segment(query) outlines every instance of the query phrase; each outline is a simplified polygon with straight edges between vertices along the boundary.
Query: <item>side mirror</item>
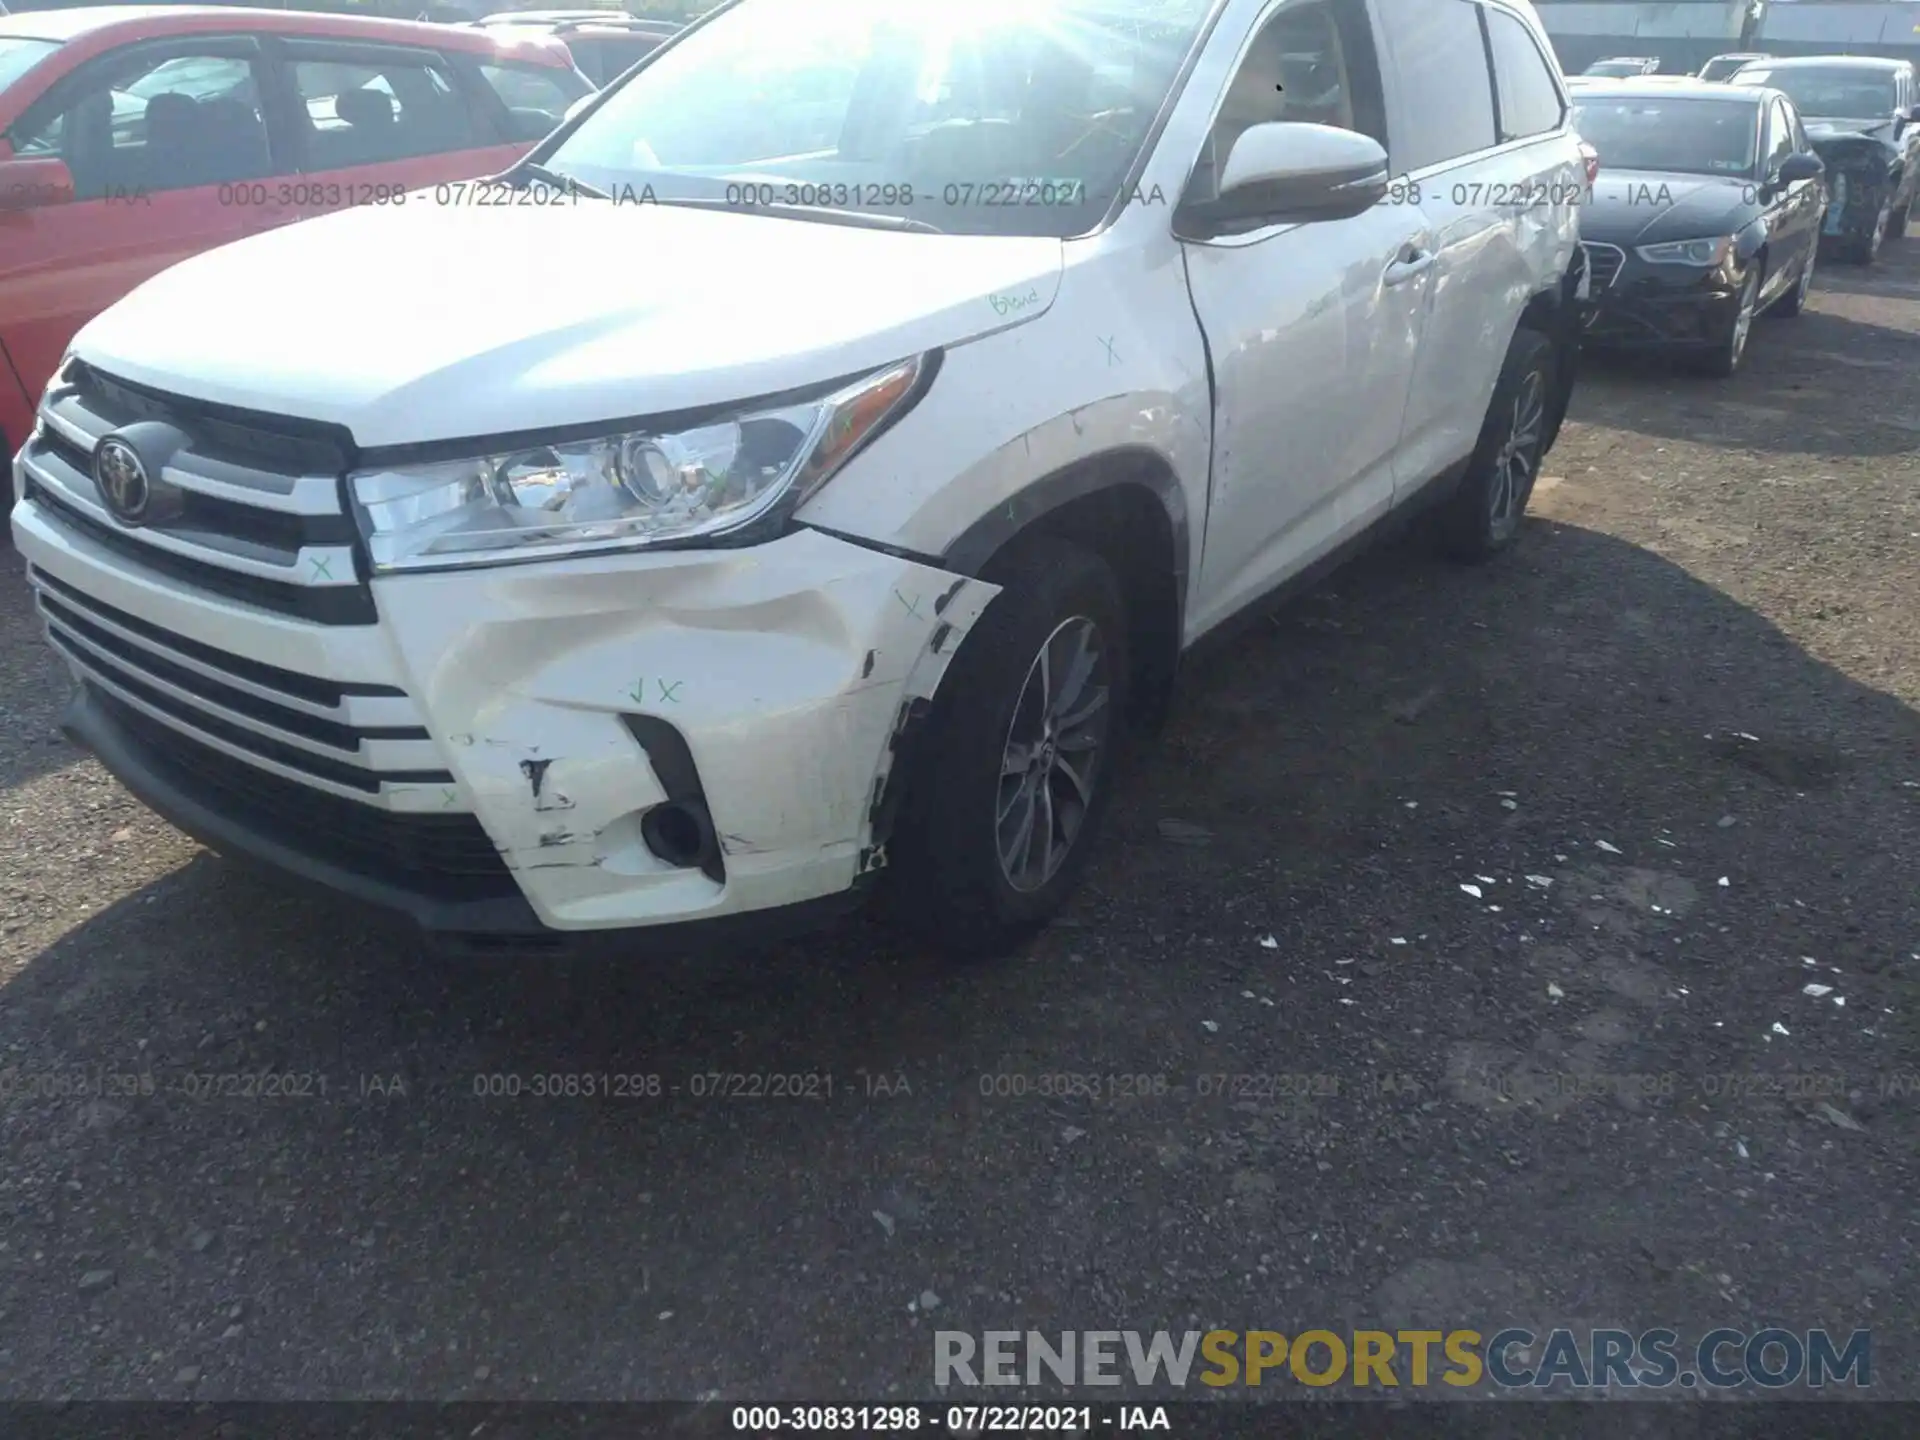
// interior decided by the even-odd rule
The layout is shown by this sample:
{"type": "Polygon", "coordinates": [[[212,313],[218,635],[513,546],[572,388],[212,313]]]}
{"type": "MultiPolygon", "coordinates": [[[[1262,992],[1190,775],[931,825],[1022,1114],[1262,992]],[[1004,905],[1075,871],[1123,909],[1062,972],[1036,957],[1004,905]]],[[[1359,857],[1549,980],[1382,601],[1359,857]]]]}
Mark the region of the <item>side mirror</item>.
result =
{"type": "Polygon", "coordinates": [[[1388,156],[1372,137],[1336,127],[1294,122],[1271,122],[1252,126],[1238,137],[1220,171],[1216,198],[1184,204],[1186,215],[1202,229],[1214,234],[1238,222],[1303,223],[1354,218],[1380,202],[1389,192],[1388,156]]]}
{"type": "Polygon", "coordinates": [[[66,162],[56,158],[14,158],[0,161],[0,211],[23,211],[72,201],[75,193],[74,179],[66,162]]]}
{"type": "Polygon", "coordinates": [[[1817,178],[1823,174],[1826,168],[1819,156],[1806,152],[1797,152],[1790,155],[1783,161],[1776,177],[1776,184],[1791,185],[1817,178]]]}

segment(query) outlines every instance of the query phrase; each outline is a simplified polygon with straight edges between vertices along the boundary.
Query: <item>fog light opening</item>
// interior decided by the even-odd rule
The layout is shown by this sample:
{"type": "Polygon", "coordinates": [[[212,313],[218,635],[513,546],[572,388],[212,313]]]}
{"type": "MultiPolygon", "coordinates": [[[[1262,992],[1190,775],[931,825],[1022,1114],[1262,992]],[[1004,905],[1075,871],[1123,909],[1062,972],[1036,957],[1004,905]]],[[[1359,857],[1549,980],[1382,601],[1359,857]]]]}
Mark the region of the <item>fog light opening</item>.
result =
{"type": "Polygon", "coordinates": [[[701,868],[710,862],[717,850],[711,820],[704,806],[696,803],[670,802],[652,808],[641,818],[641,836],[648,849],[658,858],[670,865],[684,869],[701,868]]]}

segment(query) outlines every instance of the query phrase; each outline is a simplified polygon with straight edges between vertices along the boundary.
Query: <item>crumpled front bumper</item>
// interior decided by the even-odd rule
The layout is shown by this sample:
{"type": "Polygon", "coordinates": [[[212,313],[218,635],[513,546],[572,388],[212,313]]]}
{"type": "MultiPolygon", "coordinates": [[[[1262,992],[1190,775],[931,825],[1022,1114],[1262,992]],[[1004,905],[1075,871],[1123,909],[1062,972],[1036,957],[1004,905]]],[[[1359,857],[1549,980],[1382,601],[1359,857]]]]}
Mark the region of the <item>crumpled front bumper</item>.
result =
{"type": "Polygon", "coordinates": [[[193,589],[131,562],[29,500],[16,505],[12,524],[52,638],[81,683],[69,730],[152,807],[204,841],[406,913],[431,931],[586,931],[685,924],[764,914],[842,896],[883,863],[885,821],[901,740],[997,587],[807,529],[752,549],[617,556],[376,579],[377,626],[310,625],[193,589]],[[642,817],[687,792],[689,767],[719,846],[706,867],[667,863],[648,846],[642,817]],[[360,735],[347,759],[393,771],[369,796],[310,777],[316,735],[360,735]],[[322,701],[335,690],[340,719],[383,727],[313,729],[322,701]]]}

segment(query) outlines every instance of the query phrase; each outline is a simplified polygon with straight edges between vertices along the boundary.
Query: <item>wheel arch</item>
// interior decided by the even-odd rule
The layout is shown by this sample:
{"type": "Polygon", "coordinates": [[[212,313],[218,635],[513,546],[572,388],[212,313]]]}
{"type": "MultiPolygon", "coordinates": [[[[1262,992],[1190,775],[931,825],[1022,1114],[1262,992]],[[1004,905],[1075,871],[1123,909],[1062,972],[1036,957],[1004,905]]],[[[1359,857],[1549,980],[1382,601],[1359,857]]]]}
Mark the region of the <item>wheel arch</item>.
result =
{"type": "Polygon", "coordinates": [[[1133,660],[1133,717],[1150,725],[1164,717],[1177,672],[1188,596],[1190,527],[1186,494],[1167,458],[1147,447],[1122,447],[1078,459],[1023,486],[1008,502],[976,520],[943,552],[941,563],[956,574],[990,578],[999,561],[1031,536],[1044,536],[1077,544],[1100,556],[1117,574],[1128,615],[1128,647],[1133,660]]]}
{"type": "Polygon", "coordinates": [[[1589,267],[1585,247],[1576,244],[1566,269],[1558,279],[1543,286],[1528,299],[1516,325],[1516,331],[1531,330],[1544,335],[1554,342],[1558,359],[1553,390],[1549,400],[1547,433],[1542,449],[1543,455],[1553,447],[1563,423],[1577,378],[1577,365],[1583,321],[1579,293],[1589,267]]]}

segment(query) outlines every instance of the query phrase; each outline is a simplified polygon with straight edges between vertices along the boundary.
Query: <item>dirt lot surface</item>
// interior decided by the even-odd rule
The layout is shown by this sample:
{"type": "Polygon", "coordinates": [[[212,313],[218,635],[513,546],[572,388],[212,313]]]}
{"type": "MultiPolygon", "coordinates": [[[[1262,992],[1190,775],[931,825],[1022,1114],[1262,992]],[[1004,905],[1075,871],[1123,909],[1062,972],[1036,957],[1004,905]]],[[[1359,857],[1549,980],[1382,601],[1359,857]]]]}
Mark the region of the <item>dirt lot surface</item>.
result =
{"type": "Polygon", "coordinates": [[[346,906],[287,892],[202,851],[148,813],[54,733],[66,682],[28,620],[15,555],[4,557],[0,1063],[18,1074],[152,1075],[155,1094],[7,1100],[0,1123],[0,1393],[16,1397],[900,1398],[930,1395],[934,1329],[1532,1327],[1873,1329],[1874,1392],[1918,1398],[1915,1207],[1920,1081],[1920,243],[1906,242],[1873,275],[1827,267],[1807,316],[1760,325],[1749,372],[1730,384],[1617,368],[1588,376],[1518,552],[1476,572],[1396,549],[1361,563],[1194,668],[1167,736],[1134,769],[1074,913],[1011,963],[955,974],[860,924],[777,953],[708,963],[438,962],[346,906]],[[655,1073],[682,1092],[651,1099],[480,1098],[475,1077],[655,1073]],[[713,1071],[831,1076],[831,1100],[694,1099],[691,1077],[713,1071]],[[190,1099],[191,1075],[270,1071],[324,1077],[324,1097],[190,1099]]]}

